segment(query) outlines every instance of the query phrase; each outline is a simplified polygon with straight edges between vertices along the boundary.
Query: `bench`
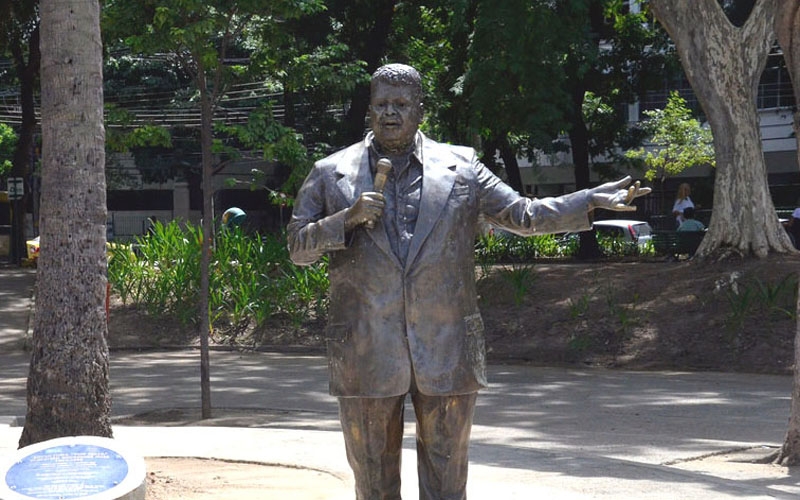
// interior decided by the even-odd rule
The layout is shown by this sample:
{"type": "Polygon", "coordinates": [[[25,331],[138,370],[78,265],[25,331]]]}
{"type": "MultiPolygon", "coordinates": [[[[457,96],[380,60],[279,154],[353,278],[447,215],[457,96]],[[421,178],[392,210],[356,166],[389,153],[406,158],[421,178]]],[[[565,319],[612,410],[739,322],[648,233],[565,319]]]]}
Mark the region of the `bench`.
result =
{"type": "Polygon", "coordinates": [[[705,234],[705,231],[684,231],[680,232],[673,230],[659,230],[652,233],[653,244],[656,254],[678,259],[682,256],[692,257],[695,253],[700,245],[705,234]]]}

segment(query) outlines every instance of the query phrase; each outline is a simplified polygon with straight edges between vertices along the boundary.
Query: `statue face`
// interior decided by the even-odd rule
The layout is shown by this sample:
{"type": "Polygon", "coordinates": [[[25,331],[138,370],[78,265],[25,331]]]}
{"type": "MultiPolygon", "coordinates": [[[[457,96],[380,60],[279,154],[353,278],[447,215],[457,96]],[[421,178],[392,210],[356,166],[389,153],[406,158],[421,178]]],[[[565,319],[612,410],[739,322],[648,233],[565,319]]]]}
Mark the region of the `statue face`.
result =
{"type": "Polygon", "coordinates": [[[395,85],[378,81],[372,90],[369,111],[370,121],[375,140],[382,151],[388,153],[401,153],[407,151],[413,141],[422,118],[422,103],[415,99],[413,88],[405,85],[395,85]]]}

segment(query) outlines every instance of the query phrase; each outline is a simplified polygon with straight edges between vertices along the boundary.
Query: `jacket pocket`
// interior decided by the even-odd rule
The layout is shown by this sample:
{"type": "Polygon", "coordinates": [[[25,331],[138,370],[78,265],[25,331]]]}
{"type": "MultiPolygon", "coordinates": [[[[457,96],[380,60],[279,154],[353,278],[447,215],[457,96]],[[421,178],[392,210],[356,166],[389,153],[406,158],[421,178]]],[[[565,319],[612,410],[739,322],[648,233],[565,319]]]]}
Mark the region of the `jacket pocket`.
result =
{"type": "Polygon", "coordinates": [[[485,364],[485,350],[484,325],[480,313],[476,313],[464,317],[465,330],[466,334],[466,340],[467,356],[469,361],[473,366],[485,364]]]}
{"type": "Polygon", "coordinates": [[[475,377],[476,382],[481,386],[486,387],[488,384],[486,377],[486,358],[485,343],[484,326],[480,312],[464,317],[465,331],[465,353],[466,361],[475,377]]]}
{"type": "Polygon", "coordinates": [[[341,374],[347,371],[346,363],[345,362],[349,348],[347,344],[351,336],[351,328],[349,324],[338,324],[336,325],[329,325],[326,329],[326,347],[329,365],[329,374],[331,383],[341,378],[341,374]]]}

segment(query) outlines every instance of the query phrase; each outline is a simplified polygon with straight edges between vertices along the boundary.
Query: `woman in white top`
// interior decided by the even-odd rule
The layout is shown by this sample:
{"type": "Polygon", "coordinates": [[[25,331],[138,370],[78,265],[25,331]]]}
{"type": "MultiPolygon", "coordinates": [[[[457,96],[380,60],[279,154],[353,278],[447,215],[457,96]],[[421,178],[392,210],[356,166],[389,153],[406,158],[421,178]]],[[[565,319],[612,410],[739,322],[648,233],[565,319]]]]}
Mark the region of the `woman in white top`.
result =
{"type": "Polygon", "coordinates": [[[793,243],[796,249],[800,249],[800,197],[797,201],[797,205],[788,221],[784,223],[784,226],[791,237],[793,243]]]}
{"type": "Polygon", "coordinates": [[[677,228],[684,221],[683,212],[685,208],[690,207],[694,208],[694,204],[690,197],[691,189],[689,183],[681,183],[678,188],[676,198],[672,212],[676,219],[677,228]]]}

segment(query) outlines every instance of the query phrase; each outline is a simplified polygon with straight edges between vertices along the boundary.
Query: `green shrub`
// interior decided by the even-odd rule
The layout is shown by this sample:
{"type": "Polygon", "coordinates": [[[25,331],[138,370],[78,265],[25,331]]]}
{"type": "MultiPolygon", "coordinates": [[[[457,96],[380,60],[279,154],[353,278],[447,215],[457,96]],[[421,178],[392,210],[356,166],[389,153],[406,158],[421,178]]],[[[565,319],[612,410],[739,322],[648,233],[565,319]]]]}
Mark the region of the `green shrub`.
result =
{"type": "MultiPolygon", "coordinates": [[[[317,264],[301,268],[290,262],[284,236],[246,234],[238,228],[221,230],[215,237],[209,271],[209,316],[214,332],[224,332],[230,342],[250,327],[262,326],[272,318],[286,316],[296,326],[309,319],[325,316],[327,309],[327,260],[323,259],[317,264]]],[[[201,229],[190,224],[182,225],[172,222],[166,225],[157,222],[152,234],[138,239],[132,246],[116,246],[109,260],[109,281],[122,300],[140,305],[152,316],[173,315],[186,324],[196,321],[199,293],[199,264],[201,229]]]]}
{"type": "MultiPolygon", "coordinates": [[[[480,236],[475,244],[476,260],[481,266],[503,263],[515,263],[530,262],[537,259],[550,258],[568,258],[577,255],[580,243],[580,239],[577,233],[570,233],[566,235],[555,235],[551,234],[522,237],[507,233],[495,233],[480,236]]],[[[604,235],[597,234],[597,240],[602,254],[607,257],[638,256],[649,256],[656,255],[651,241],[643,245],[604,235]]]]}

